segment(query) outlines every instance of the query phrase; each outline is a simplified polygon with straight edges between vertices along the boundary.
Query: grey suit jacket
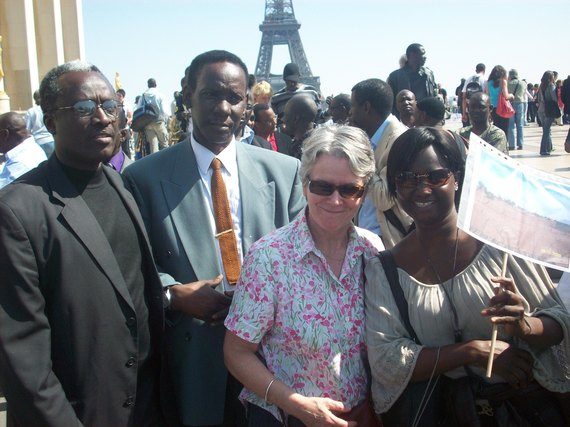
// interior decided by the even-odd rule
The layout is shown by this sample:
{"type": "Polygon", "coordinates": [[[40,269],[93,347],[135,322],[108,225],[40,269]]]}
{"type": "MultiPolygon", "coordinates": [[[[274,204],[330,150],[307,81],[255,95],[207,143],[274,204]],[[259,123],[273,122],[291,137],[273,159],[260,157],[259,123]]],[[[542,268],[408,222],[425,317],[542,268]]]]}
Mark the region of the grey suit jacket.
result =
{"type": "MultiPolygon", "coordinates": [[[[140,208],[151,242],[163,284],[184,283],[213,278],[221,273],[202,187],[202,183],[189,139],[178,144],[140,160],[126,169],[124,175],[140,208]]],[[[223,326],[212,327],[199,320],[172,311],[167,319],[168,357],[182,422],[191,425],[204,425],[220,424],[223,419],[227,372],[224,365],[222,347],[225,330],[223,326]]],[[[287,224],[305,205],[298,173],[299,161],[288,156],[238,142],[236,146],[242,208],[242,242],[244,255],[255,241],[272,230],[287,224]]]]}
{"type": "MultiPolygon", "coordinates": [[[[137,345],[137,318],[130,294],[108,241],[97,220],[52,155],[50,159],[0,191],[0,269],[2,276],[0,290],[0,382],[8,403],[8,425],[37,426],[133,426],[133,402],[137,395],[137,345]]],[[[143,223],[134,200],[126,190],[120,176],[109,168],[102,168],[130,214],[143,246],[145,285],[144,293],[148,308],[152,353],[149,362],[159,368],[163,324],[162,289],[152,258],[143,223]]],[[[158,369],[150,369],[149,374],[158,376],[158,369]]]]}

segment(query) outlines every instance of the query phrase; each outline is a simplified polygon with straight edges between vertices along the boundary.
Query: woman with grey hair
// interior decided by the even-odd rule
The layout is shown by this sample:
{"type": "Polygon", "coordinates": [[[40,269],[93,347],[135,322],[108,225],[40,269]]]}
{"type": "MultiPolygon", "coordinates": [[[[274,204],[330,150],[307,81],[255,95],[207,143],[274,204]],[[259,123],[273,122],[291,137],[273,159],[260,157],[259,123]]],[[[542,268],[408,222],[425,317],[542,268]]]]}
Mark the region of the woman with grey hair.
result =
{"type": "Polygon", "coordinates": [[[304,143],[300,171],[307,207],[290,224],[267,235],[253,245],[245,259],[229,313],[225,322],[227,329],[224,347],[226,365],[230,371],[245,386],[240,398],[248,406],[248,426],[279,426],[283,425],[332,426],[370,425],[377,421],[371,409],[367,395],[370,381],[364,336],[364,261],[376,255],[383,246],[379,237],[368,231],[354,226],[351,221],[363,201],[367,184],[375,172],[374,157],[367,135],[359,129],[347,126],[326,126],[314,130],[304,143]]]}

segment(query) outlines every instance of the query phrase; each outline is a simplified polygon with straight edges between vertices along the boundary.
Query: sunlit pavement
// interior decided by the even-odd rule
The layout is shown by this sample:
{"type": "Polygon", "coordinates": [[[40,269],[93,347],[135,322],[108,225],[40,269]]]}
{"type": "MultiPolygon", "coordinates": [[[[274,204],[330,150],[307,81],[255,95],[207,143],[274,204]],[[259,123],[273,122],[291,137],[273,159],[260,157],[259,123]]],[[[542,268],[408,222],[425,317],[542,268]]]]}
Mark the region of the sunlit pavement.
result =
{"type": "MultiPolygon", "coordinates": [[[[552,125],[552,135],[554,150],[550,156],[540,156],[539,151],[542,129],[535,123],[529,123],[529,126],[524,128],[524,145],[523,150],[512,151],[511,156],[519,161],[523,164],[554,174],[570,179],[570,154],[565,153],[564,148],[564,142],[569,129],[569,125],[560,126],[556,125],[552,125]]],[[[570,308],[570,286],[561,286],[558,290],[566,306],[570,308]]],[[[5,415],[6,404],[4,399],[0,396],[0,427],[6,427],[5,415]]],[[[455,118],[448,120],[445,127],[452,130],[455,130],[461,127],[461,121],[455,118]]]]}

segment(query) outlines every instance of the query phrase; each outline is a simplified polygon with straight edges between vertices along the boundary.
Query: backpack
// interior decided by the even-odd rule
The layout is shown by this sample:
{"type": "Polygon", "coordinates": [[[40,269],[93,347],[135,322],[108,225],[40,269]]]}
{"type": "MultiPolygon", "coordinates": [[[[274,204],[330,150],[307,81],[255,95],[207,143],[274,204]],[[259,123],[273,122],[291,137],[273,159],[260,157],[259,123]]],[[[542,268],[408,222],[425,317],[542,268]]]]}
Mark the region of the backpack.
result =
{"type": "Polygon", "coordinates": [[[481,92],[484,90],[483,89],[479,82],[479,78],[477,77],[473,77],[471,81],[467,84],[465,93],[468,100],[469,98],[470,100],[471,95],[477,92],[481,92]]]}

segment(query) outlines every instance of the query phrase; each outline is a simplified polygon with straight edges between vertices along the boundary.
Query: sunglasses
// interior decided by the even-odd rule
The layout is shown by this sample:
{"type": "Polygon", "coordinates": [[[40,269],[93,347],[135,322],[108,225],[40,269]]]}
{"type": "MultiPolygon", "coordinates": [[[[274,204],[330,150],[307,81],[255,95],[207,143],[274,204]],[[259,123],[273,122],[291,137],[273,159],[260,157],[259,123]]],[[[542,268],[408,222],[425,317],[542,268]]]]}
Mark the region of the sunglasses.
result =
{"type": "Polygon", "coordinates": [[[353,184],[343,184],[337,186],[325,181],[309,181],[308,187],[310,192],[316,195],[323,196],[328,196],[332,195],[336,190],[341,197],[348,199],[357,199],[362,197],[365,191],[365,186],[361,185],[353,184]]]}
{"type": "Polygon", "coordinates": [[[94,115],[96,111],[99,107],[103,110],[108,117],[113,119],[117,118],[118,114],[119,102],[113,99],[104,101],[100,104],[92,100],[82,100],[75,103],[74,105],[70,106],[56,108],[55,110],[68,110],[72,109],[79,117],[90,117],[94,115]]]}
{"type": "Polygon", "coordinates": [[[418,186],[420,182],[424,182],[430,188],[440,187],[448,183],[453,174],[448,168],[434,170],[421,174],[407,171],[401,173],[396,176],[396,184],[401,187],[408,188],[414,188],[418,186]]]}

